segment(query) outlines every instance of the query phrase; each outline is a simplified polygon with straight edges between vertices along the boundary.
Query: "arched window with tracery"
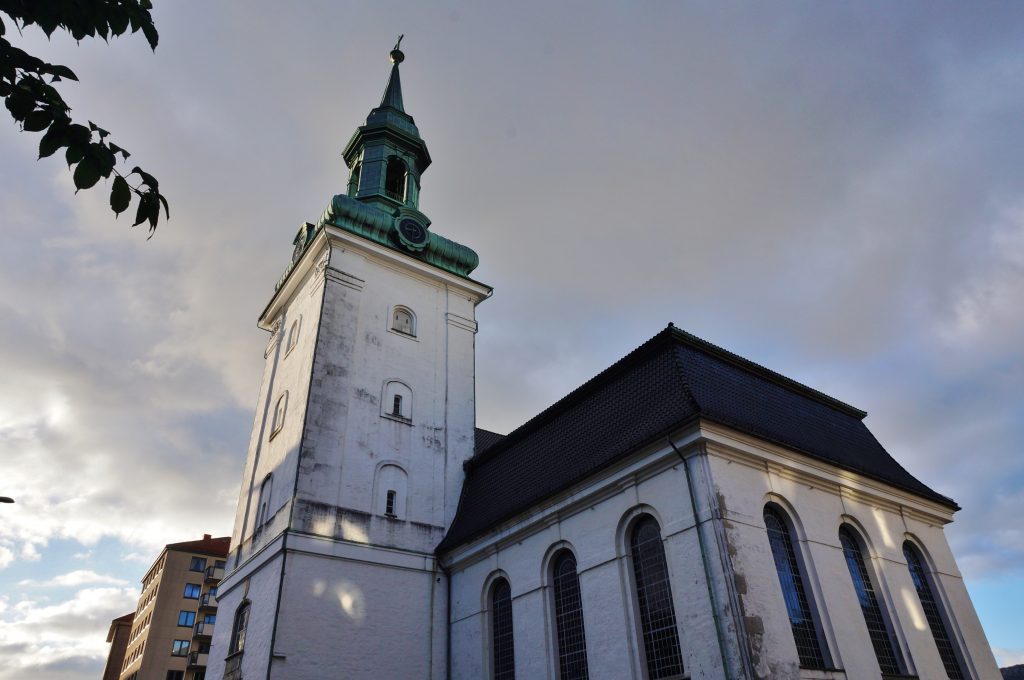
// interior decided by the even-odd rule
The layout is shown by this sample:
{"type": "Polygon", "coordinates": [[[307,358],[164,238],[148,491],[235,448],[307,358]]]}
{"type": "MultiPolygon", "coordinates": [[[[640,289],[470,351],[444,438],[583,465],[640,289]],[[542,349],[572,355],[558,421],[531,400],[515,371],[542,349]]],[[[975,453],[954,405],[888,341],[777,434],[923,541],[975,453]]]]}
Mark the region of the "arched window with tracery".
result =
{"type": "Polygon", "coordinates": [[[682,678],[683,666],[665,552],[657,521],[652,516],[645,516],[634,525],[630,538],[630,546],[641,629],[646,661],[647,677],[651,679],[682,678]]]}
{"type": "Polygon", "coordinates": [[[901,661],[891,637],[891,624],[887,619],[878,600],[873,580],[864,559],[860,540],[848,525],[843,525],[839,531],[839,537],[850,575],[863,615],[880,669],[884,675],[897,675],[901,673],[901,661]]]}
{"type": "Polygon", "coordinates": [[[950,680],[962,680],[965,676],[960,664],[957,652],[949,634],[943,613],[933,591],[930,575],[926,572],[923,560],[918,550],[909,540],[903,544],[903,552],[921,605],[947,675],[950,680]]]}
{"type": "Polygon", "coordinates": [[[491,590],[491,614],[492,672],[493,680],[515,680],[513,624],[512,602],[510,584],[505,578],[499,578],[494,583],[491,590]]]}
{"type": "Polygon", "coordinates": [[[795,548],[791,528],[781,511],[773,505],[767,505],[763,514],[770,545],[801,665],[802,668],[821,669],[826,667],[821,642],[812,603],[795,548]]]}
{"type": "Polygon", "coordinates": [[[564,550],[555,557],[553,564],[552,578],[560,680],[588,680],[589,674],[586,653],[586,644],[580,587],[575,556],[568,550],[564,550]]]}
{"type": "Polygon", "coordinates": [[[250,609],[250,601],[246,600],[237,607],[234,618],[225,666],[224,680],[241,680],[241,660],[244,652],[246,633],[250,609]]]}

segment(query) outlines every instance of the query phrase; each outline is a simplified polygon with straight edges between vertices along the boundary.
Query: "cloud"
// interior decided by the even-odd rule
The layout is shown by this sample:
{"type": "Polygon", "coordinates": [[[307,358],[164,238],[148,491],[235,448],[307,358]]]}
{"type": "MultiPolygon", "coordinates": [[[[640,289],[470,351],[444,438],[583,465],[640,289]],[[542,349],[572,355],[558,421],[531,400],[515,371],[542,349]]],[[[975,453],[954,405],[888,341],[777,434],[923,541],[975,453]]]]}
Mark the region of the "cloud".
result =
{"type": "Polygon", "coordinates": [[[1001,668],[1015,665],[1024,664],[1024,649],[1009,649],[996,647],[992,649],[998,664],[1001,668]]]}
{"type": "Polygon", "coordinates": [[[18,585],[24,587],[71,587],[95,584],[101,584],[123,586],[127,586],[128,582],[122,579],[97,573],[89,570],[78,570],[59,575],[51,579],[43,581],[28,579],[20,581],[18,585]]]}
{"type": "Polygon", "coordinates": [[[80,589],[69,599],[52,604],[42,603],[29,599],[22,599],[0,612],[0,655],[6,660],[0,670],[0,679],[4,680],[28,677],[83,677],[75,674],[87,670],[98,673],[107,652],[105,637],[111,620],[129,611],[133,611],[137,603],[138,591],[131,588],[104,587],[80,589]]]}

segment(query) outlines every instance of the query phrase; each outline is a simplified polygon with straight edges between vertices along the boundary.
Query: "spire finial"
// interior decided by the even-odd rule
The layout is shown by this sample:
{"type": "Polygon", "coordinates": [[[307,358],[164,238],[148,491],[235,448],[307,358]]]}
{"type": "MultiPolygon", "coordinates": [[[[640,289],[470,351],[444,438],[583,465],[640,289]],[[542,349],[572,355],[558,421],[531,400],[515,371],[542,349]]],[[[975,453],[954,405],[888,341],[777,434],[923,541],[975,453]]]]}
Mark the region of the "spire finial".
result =
{"type": "Polygon", "coordinates": [[[404,53],[400,49],[400,44],[403,38],[404,38],[404,34],[399,36],[397,41],[394,47],[389,56],[391,63],[396,64],[396,65],[400,63],[404,60],[404,53]]]}

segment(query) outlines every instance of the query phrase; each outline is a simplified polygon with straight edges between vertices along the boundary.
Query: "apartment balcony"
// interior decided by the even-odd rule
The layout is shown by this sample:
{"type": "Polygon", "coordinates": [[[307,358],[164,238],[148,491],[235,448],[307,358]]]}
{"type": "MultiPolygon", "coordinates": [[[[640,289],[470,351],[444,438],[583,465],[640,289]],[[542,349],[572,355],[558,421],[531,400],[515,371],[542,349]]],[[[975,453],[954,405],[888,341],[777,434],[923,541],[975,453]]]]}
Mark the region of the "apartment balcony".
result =
{"type": "Polygon", "coordinates": [[[189,652],[188,659],[188,669],[205,668],[208,664],[208,660],[209,654],[197,651],[189,652]]]}
{"type": "Polygon", "coordinates": [[[210,622],[197,622],[194,626],[194,635],[198,637],[200,636],[205,637],[212,637],[214,628],[214,623],[210,622]]]}
{"type": "Polygon", "coordinates": [[[216,596],[212,593],[208,592],[201,595],[199,602],[199,606],[200,610],[205,609],[217,609],[217,601],[216,596]]]}
{"type": "Polygon", "coordinates": [[[206,568],[205,573],[205,580],[207,583],[212,582],[218,582],[224,577],[224,567],[222,566],[211,565],[206,568]]]}

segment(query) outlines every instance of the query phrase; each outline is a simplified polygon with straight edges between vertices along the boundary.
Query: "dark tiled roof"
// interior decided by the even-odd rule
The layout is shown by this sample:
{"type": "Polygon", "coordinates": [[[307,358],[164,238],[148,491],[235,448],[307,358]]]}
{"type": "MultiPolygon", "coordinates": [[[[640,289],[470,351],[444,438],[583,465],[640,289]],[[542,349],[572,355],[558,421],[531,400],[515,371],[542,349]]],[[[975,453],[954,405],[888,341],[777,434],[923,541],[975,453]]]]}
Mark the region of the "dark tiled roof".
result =
{"type": "Polygon", "coordinates": [[[166,545],[166,549],[187,552],[201,553],[216,556],[226,557],[228,553],[230,545],[230,536],[226,537],[212,538],[209,534],[205,534],[201,540],[174,543],[166,545]]]}
{"type": "Polygon", "coordinates": [[[877,441],[862,421],[866,413],[671,326],[504,438],[479,429],[475,456],[466,464],[467,474],[457,515],[438,551],[447,550],[485,532],[490,528],[700,417],[884,482],[956,509],[954,501],[933,491],[902,468],[877,441]]]}
{"type": "Polygon", "coordinates": [[[475,428],[475,443],[474,454],[478,455],[494,444],[504,439],[505,435],[503,435],[480,428],[475,428]]]}

